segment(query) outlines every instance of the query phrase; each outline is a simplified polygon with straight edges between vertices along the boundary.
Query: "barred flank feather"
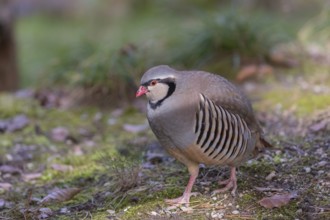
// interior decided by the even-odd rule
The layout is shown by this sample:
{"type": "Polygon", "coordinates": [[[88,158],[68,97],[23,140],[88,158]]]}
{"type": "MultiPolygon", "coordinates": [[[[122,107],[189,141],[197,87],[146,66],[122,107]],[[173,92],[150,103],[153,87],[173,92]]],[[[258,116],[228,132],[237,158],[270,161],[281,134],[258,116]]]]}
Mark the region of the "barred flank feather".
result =
{"type": "Polygon", "coordinates": [[[243,155],[246,151],[249,137],[251,139],[251,133],[245,121],[238,115],[232,113],[220,106],[216,104],[202,94],[200,94],[199,110],[196,114],[195,123],[196,145],[200,147],[203,151],[210,159],[219,161],[220,162],[230,162],[243,155]]]}

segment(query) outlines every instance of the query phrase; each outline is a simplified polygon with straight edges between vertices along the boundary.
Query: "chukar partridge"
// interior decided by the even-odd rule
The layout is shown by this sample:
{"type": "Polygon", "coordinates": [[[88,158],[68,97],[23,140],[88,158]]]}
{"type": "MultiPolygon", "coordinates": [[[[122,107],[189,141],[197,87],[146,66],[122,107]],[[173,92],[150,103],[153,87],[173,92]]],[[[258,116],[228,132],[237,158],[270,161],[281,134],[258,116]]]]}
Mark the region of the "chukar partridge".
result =
{"type": "Polygon", "coordinates": [[[231,166],[230,179],[218,182],[226,187],[213,192],[216,193],[231,189],[234,195],[237,187],[236,178],[236,167],[255,156],[266,147],[272,146],[264,140],[262,131],[255,117],[249,100],[243,95],[241,91],[223,77],[202,71],[178,71],[167,66],[162,65],[151,68],[143,75],[139,89],[136,94],[136,98],[146,93],[148,100],[147,117],[151,128],[162,146],[166,149],[168,153],[187,166],[190,174],[190,178],[182,197],[165,201],[171,204],[189,204],[192,187],[199,173],[199,164],[212,165],[226,165],[231,166]]]}

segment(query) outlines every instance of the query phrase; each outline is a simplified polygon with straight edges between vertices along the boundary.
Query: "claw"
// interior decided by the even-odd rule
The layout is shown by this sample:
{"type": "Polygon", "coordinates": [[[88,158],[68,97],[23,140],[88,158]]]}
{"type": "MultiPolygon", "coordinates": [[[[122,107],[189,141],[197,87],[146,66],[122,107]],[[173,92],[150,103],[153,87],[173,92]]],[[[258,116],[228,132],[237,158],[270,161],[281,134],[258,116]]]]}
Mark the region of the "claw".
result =
{"type": "Polygon", "coordinates": [[[226,186],[220,189],[212,191],[212,196],[216,194],[221,193],[227,191],[232,188],[231,194],[233,195],[231,196],[235,196],[236,191],[237,187],[236,170],[235,166],[231,168],[231,174],[229,179],[222,181],[218,181],[219,185],[226,185],[226,186]]]}
{"type": "Polygon", "coordinates": [[[193,167],[188,168],[191,175],[189,179],[188,183],[184,192],[182,196],[174,199],[166,199],[165,202],[172,205],[179,205],[184,204],[187,206],[189,206],[189,202],[190,198],[191,195],[195,195],[195,193],[191,193],[192,188],[197,177],[198,176],[199,168],[198,166],[191,166],[193,167]]]}
{"type": "Polygon", "coordinates": [[[167,204],[174,205],[179,205],[184,204],[188,206],[189,206],[189,197],[191,196],[185,195],[181,195],[183,196],[173,199],[165,199],[165,201],[167,204]]]}

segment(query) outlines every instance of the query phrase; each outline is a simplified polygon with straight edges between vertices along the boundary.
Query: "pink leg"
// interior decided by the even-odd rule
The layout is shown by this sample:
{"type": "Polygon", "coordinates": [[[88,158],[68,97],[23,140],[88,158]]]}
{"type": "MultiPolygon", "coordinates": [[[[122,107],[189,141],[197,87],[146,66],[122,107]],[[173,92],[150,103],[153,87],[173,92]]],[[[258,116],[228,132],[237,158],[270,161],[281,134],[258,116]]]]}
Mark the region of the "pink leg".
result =
{"type": "Polygon", "coordinates": [[[233,188],[231,192],[231,193],[234,197],[236,192],[237,187],[236,170],[236,168],[235,167],[231,167],[230,176],[230,178],[226,180],[222,181],[219,181],[219,185],[227,185],[224,188],[216,190],[212,192],[213,195],[219,193],[227,191],[232,188],[233,188]]]}
{"type": "Polygon", "coordinates": [[[188,167],[190,175],[189,181],[182,196],[174,199],[166,199],[165,202],[169,204],[175,205],[182,204],[186,204],[188,207],[192,188],[197,177],[199,172],[199,167],[197,166],[191,166],[193,167],[188,167]]]}

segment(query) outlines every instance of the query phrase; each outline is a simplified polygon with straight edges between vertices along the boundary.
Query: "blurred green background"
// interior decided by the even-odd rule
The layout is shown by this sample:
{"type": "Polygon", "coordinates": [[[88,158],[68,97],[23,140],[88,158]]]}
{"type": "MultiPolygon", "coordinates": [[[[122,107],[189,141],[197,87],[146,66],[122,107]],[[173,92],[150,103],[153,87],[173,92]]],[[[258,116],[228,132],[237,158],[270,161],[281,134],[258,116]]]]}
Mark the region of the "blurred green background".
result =
{"type": "Polygon", "coordinates": [[[311,66],[324,70],[328,68],[328,61],[314,65],[308,61],[313,60],[309,55],[313,52],[329,57],[330,21],[329,4],[324,0],[305,1],[293,0],[288,1],[256,0],[207,1],[197,0],[188,1],[134,0],[106,0],[89,1],[85,0],[63,1],[46,1],[30,0],[23,3],[17,0],[15,6],[17,12],[15,29],[17,42],[20,82],[21,87],[50,87],[63,86],[72,88],[76,87],[95,90],[101,90],[121,98],[132,97],[140,77],[146,69],[154,65],[167,64],[180,69],[201,69],[217,73],[235,80],[240,69],[249,64],[268,64],[275,69],[279,67],[300,67],[291,72],[305,72],[306,68],[310,71],[311,66]]]}

